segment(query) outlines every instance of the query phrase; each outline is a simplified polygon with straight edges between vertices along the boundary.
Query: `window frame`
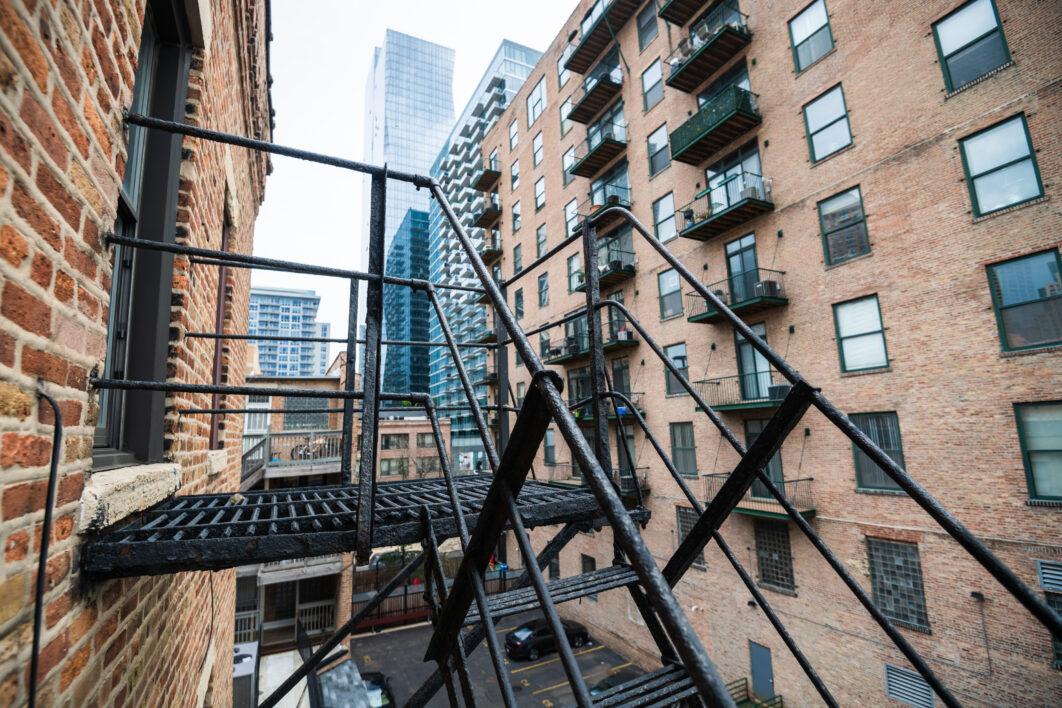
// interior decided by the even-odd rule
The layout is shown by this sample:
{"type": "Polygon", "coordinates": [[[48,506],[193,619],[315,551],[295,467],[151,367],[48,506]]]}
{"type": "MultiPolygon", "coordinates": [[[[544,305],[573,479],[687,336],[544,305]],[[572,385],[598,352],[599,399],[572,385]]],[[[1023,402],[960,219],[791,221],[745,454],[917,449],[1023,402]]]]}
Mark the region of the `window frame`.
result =
{"type": "MultiPolygon", "coordinates": [[[[673,365],[682,372],[685,378],[689,380],[689,366],[688,351],[685,341],[671,344],[663,347],[664,354],[673,365]],[[670,348],[682,346],[683,350],[682,358],[686,361],[684,366],[679,366],[669,352],[670,348]]],[[[678,382],[678,390],[672,391],[671,382],[673,376],[670,370],[666,366],[664,367],[665,379],[665,396],[689,395],[689,392],[678,382]]]]}
{"type": "Polygon", "coordinates": [[[542,161],[544,155],[543,138],[542,130],[540,131],[532,138],[532,148],[533,166],[539,165],[542,161]]]}
{"type": "MultiPolygon", "coordinates": [[[[676,504],[676,529],[677,541],[676,548],[682,544],[689,532],[683,533],[683,524],[682,517],[686,514],[690,530],[692,530],[698,518],[696,511],[691,507],[676,504]]],[[[707,565],[703,547],[700,552],[694,555],[691,566],[700,570],[707,570],[707,565]]]]}
{"type": "Polygon", "coordinates": [[[541,76],[539,80],[529,92],[526,99],[527,117],[527,124],[529,130],[537,120],[545,111],[548,106],[548,100],[545,83],[545,76],[541,76]]]}
{"type": "Polygon", "coordinates": [[[515,318],[518,320],[524,318],[524,297],[522,288],[515,289],[514,298],[514,305],[513,309],[515,318]]]}
{"type": "Polygon", "coordinates": [[[509,127],[509,147],[510,151],[514,150],[519,144],[519,134],[518,119],[514,118],[509,127]]]}
{"type": "Polygon", "coordinates": [[[695,478],[699,475],[697,467],[696,452],[696,439],[694,427],[692,421],[680,421],[678,422],[669,422],[669,432],[671,447],[672,460],[678,460],[678,451],[688,451],[693,453],[693,462],[694,468],[692,472],[680,470],[678,464],[674,465],[681,476],[695,478]],[[676,443],[676,426],[689,426],[690,437],[693,443],[691,447],[679,446],[676,443]]]}
{"type": "Polygon", "coordinates": [[[946,90],[949,94],[975,83],[982,78],[1010,63],[1012,59],[999,12],[994,0],[987,0],[991,6],[996,22],[994,29],[984,33],[956,49],[946,57],[943,52],[938,29],[940,25],[978,0],[969,0],[937,20],[931,26],[939,62],[944,77],[946,90]],[[993,32],[998,31],[1005,58],[1002,64],[975,78],[957,87],[953,83],[947,63],[948,58],[961,52],[988,37],[993,32]]]}
{"type": "Polygon", "coordinates": [[[512,231],[515,232],[519,230],[521,225],[521,204],[519,200],[514,202],[512,209],[512,231]]]}
{"type": "Polygon", "coordinates": [[[643,51],[659,34],[657,15],[654,2],[648,2],[636,15],[636,22],[639,45],[639,51],[643,51]],[[643,24],[642,15],[646,13],[651,17],[651,21],[652,35],[647,37],[649,31],[643,32],[649,27],[649,23],[643,24]]]}
{"type": "MultiPolygon", "coordinates": [[[[757,584],[764,588],[788,594],[796,594],[795,572],[788,521],[753,517],[753,540],[754,550],[757,562],[757,584]],[[783,566],[779,568],[769,568],[767,572],[773,577],[769,579],[764,579],[764,556],[769,555],[765,545],[779,539],[784,535],[785,556],[777,560],[772,559],[770,563],[783,566]],[[782,577],[787,569],[789,584],[773,582],[774,579],[785,580],[782,577]],[[778,533],[778,539],[771,539],[767,537],[774,533],[778,533]]],[[[781,551],[781,541],[777,545],[781,551]]]]}
{"type": "Polygon", "coordinates": [[[658,296],[661,321],[666,321],[680,317],[684,314],[684,310],[682,302],[682,280],[678,273],[673,267],[657,274],[658,286],[658,296]],[[674,294],[676,291],[679,295],[679,303],[678,312],[665,316],[664,303],[665,296],[674,294]],[[675,290],[665,293],[662,289],[662,277],[669,273],[675,273],[677,280],[677,286],[675,290]]]}
{"type": "MultiPolygon", "coordinates": [[[[902,434],[897,411],[874,411],[849,414],[849,420],[862,432],[870,438],[869,434],[855,419],[859,416],[890,416],[895,424],[898,446],[895,450],[891,448],[886,448],[879,442],[871,438],[874,443],[885,452],[897,464],[906,471],[906,465],[903,451],[902,434]],[[894,457],[892,452],[898,456],[899,460],[894,457]]],[[[894,486],[871,486],[864,482],[864,472],[860,457],[861,450],[852,442],[853,455],[856,472],[857,489],[862,490],[898,492],[905,495],[904,490],[897,484],[893,483],[894,486]]]]}
{"type": "Polygon", "coordinates": [[[841,264],[868,254],[872,252],[866,220],[866,212],[860,185],[855,186],[841,191],[817,202],[817,209],[824,252],[825,263],[827,267],[841,264]],[[823,220],[823,204],[853,191],[856,191],[859,197],[860,219],[851,223],[834,228],[828,231],[823,220]],[[845,229],[851,228],[858,224],[862,224],[863,236],[866,246],[866,251],[838,260],[832,260],[830,255],[829,236],[845,229]]]}
{"type": "Polygon", "coordinates": [[[978,218],[1022,205],[1043,198],[1045,194],[1043,182],[1025,113],[1021,112],[959,139],[959,151],[965,179],[970,197],[974,218],[978,218]],[[1020,119],[1025,134],[1028,151],[1026,156],[994,167],[977,175],[971,174],[964,145],[967,141],[987,132],[997,128],[1016,119],[1020,119]],[[985,211],[981,210],[974,186],[974,180],[1017,164],[1025,160],[1030,160],[1039,190],[1038,194],[1023,200],[985,211]]]}
{"type": "Polygon", "coordinates": [[[652,209],[654,224],[654,234],[661,243],[666,243],[676,238],[678,235],[677,221],[674,200],[673,191],[670,191],[653,202],[652,209]],[[671,201],[671,213],[669,217],[658,221],[658,211],[657,204],[670,197],[671,201]],[[668,239],[660,239],[660,225],[670,220],[672,224],[673,233],[668,239]]]}
{"type": "Polygon", "coordinates": [[[850,373],[867,371],[884,370],[890,368],[890,361],[887,348],[887,339],[885,335],[885,329],[878,294],[874,294],[855,298],[841,302],[832,304],[835,332],[842,373],[850,373]],[[886,362],[880,366],[876,366],[853,369],[847,368],[844,355],[843,342],[846,339],[868,335],[880,332],[886,362]],[[873,298],[876,304],[880,326],[879,330],[865,332],[855,335],[841,336],[838,312],[838,307],[873,298]]]}
{"type": "Polygon", "coordinates": [[[522,256],[522,244],[514,244],[512,253],[513,263],[513,268],[514,276],[523,271],[522,256]]]}
{"type": "Polygon", "coordinates": [[[846,98],[842,83],[838,82],[820,93],[802,106],[802,113],[812,166],[854,144],[846,98]],[[823,99],[835,90],[839,90],[844,110],[843,115],[818,128],[813,134],[810,129],[810,125],[808,121],[808,108],[813,104],[823,99]],[[815,152],[813,137],[844,119],[846,123],[848,135],[848,143],[822,156],[817,156],[815,152]]]}
{"type": "Polygon", "coordinates": [[[641,80],[643,104],[643,111],[647,112],[652,108],[659,104],[664,98],[664,84],[662,63],[658,57],[654,62],[649,65],[641,74],[641,80]],[[659,72],[659,76],[658,80],[646,88],[646,75],[655,68],[659,72]],[[659,97],[650,104],[649,99],[650,93],[654,91],[659,86],[659,97]]]}
{"type": "Polygon", "coordinates": [[[520,179],[519,172],[519,159],[515,159],[511,164],[510,169],[510,190],[515,191],[519,186],[520,179]]]}
{"type": "Polygon", "coordinates": [[[886,538],[870,536],[865,536],[868,572],[871,580],[871,597],[878,610],[892,622],[901,626],[925,633],[931,633],[931,624],[929,618],[927,598],[925,590],[925,577],[922,569],[920,547],[918,543],[886,538]],[[921,603],[924,614],[925,624],[906,617],[897,617],[879,600],[878,587],[878,580],[885,582],[887,578],[875,578],[875,567],[880,571],[889,568],[895,569],[896,564],[881,563],[879,567],[873,560],[872,544],[909,547],[914,549],[914,556],[917,561],[918,577],[918,583],[920,587],[921,603]]]}
{"type": "Polygon", "coordinates": [[[1062,399],[1058,400],[1013,403],[1015,422],[1018,434],[1023,466],[1025,472],[1028,496],[1029,500],[1038,501],[1062,501],[1062,495],[1058,496],[1045,495],[1037,493],[1034,475],[1029,450],[1027,446],[1027,437],[1021,415],[1021,409],[1036,406],[1057,406],[1062,408],[1062,399]]]}
{"type": "Polygon", "coordinates": [[[1062,274],[1062,254],[1058,248],[1054,248],[1028,254],[986,265],[986,273],[1000,340],[1002,351],[1007,352],[1021,351],[1050,348],[1062,346],[1062,331],[1059,339],[1053,342],[1039,343],[1018,347],[1011,347],[1008,343],[1008,339],[1003,317],[1003,310],[1026,306],[1030,304],[1044,302],[1062,298],[1062,294],[1005,306],[1000,302],[998,281],[994,273],[994,269],[1007,264],[1045,254],[1050,252],[1054,254],[1058,271],[1062,274]]]}
{"type": "MultiPolygon", "coordinates": [[[[828,8],[824,0],[812,0],[791,18],[787,22],[787,28],[791,46],[791,50],[794,63],[795,74],[799,75],[815,64],[832,51],[836,46],[835,38],[832,33],[832,25],[828,8]],[[792,23],[805,12],[811,8],[817,2],[822,2],[824,12],[826,16],[826,26],[830,39],[830,48],[826,50],[823,54],[810,61],[806,66],[801,68],[797,50],[798,46],[796,42],[793,33],[792,23]]],[[[813,34],[800,43],[801,45],[808,41],[813,34]]]]}
{"type": "Polygon", "coordinates": [[[436,449],[436,446],[433,433],[417,432],[416,442],[417,446],[417,449],[436,449]],[[422,444],[423,440],[427,440],[428,444],[422,444]]]}
{"type": "Polygon", "coordinates": [[[547,251],[548,253],[548,248],[546,224],[542,223],[536,230],[536,258],[542,258],[547,251]]]}
{"type": "Polygon", "coordinates": [[[543,273],[538,276],[538,301],[539,307],[545,307],[549,305],[549,290],[548,271],[547,273],[543,273]]]}
{"type": "Polygon", "coordinates": [[[544,176],[537,179],[534,186],[535,192],[535,206],[536,212],[544,207],[546,202],[545,191],[545,179],[544,176]]]}
{"type": "Polygon", "coordinates": [[[650,179],[661,173],[669,167],[671,163],[670,148],[670,138],[667,129],[667,123],[665,122],[659,126],[646,137],[649,166],[649,173],[650,179]],[[665,138],[664,145],[662,148],[654,153],[651,149],[651,141],[656,134],[663,130],[665,138]],[[658,169],[654,171],[653,166],[653,160],[654,156],[659,154],[663,152],[667,154],[667,163],[663,165],[658,169]]]}

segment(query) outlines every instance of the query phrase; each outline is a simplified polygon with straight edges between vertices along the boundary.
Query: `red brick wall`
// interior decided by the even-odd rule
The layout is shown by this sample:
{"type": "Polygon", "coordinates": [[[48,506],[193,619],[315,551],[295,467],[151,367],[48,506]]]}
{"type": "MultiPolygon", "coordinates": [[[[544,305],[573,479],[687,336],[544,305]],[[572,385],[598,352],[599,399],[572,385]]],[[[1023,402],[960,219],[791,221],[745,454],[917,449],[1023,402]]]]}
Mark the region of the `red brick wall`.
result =
{"type": "MultiPolygon", "coordinates": [[[[104,360],[112,251],[101,239],[112,225],[126,157],[121,112],[130,103],[144,9],[144,1],[51,3],[28,0],[3,0],[0,4],[0,382],[0,532],[6,560],[0,575],[0,705],[21,704],[27,693],[33,593],[53,421],[50,411],[37,403],[32,392],[38,378],[61,403],[65,435],[48,576],[40,677],[42,705],[193,705],[202,684],[209,705],[231,705],[233,571],[105,581],[82,578],[77,571],[79,497],[90,472],[97,394],[86,381],[104,360]]],[[[204,3],[214,20],[209,46],[194,50],[185,120],[219,130],[269,138],[264,2],[248,0],[236,3],[204,3]]],[[[232,225],[232,250],[250,253],[254,219],[263,194],[269,159],[237,149],[184,140],[177,230],[180,243],[219,249],[226,208],[232,225]]],[[[218,270],[175,258],[168,374],[172,381],[210,382],[214,343],[182,336],[186,331],[214,329],[218,270]]],[[[240,419],[224,420],[221,437],[230,463],[220,475],[206,476],[209,418],[176,414],[177,407],[208,407],[209,396],[168,398],[166,456],[182,469],[184,492],[235,489],[239,482],[240,419]]],[[[226,332],[246,332],[248,274],[231,270],[225,286],[227,306],[226,332]]],[[[243,383],[243,345],[224,347],[229,383],[243,383]]]]}

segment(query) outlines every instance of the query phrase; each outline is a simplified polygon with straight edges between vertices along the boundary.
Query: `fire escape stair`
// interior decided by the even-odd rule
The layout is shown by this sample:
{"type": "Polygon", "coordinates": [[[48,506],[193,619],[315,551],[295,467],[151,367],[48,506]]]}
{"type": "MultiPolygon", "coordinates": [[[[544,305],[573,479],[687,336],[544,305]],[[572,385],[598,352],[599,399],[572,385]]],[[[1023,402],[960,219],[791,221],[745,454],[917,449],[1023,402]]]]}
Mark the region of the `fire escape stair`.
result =
{"type": "MultiPolygon", "coordinates": [[[[575,576],[552,581],[547,585],[551,599],[556,604],[577,599],[608,590],[626,586],[639,581],[635,571],[625,564],[618,564],[609,567],[575,576]]],[[[526,587],[491,596],[488,607],[492,618],[497,619],[533,610],[539,609],[541,603],[532,587],[526,587]]],[[[466,618],[466,624],[478,623],[480,619],[478,609],[474,604],[466,618]]]]}
{"type": "MultiPolygon", "coordinates": [[[[698,691],[683,665],[666,665],[666,666],[613,687],[595,696],[593,705],[597,708],[644,708],[652,706],[673,706],[683,699],[695,696],[698,691]]],[[[568,708],[576,708],[576,704],[571,704],[568,708]]]]}

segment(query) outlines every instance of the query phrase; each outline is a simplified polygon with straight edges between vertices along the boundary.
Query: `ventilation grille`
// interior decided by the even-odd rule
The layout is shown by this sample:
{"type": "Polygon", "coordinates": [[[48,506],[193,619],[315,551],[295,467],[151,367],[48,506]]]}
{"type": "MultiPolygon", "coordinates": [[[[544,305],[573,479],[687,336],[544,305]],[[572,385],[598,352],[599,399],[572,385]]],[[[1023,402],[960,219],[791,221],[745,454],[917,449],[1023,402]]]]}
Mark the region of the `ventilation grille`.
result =
{"type": "Polygon", "coordinates": [[[934,694],[928,683],[916,672],[886,663],[885,668],[886,690],[888,696],[916,708],[932,708],[934,704],[934,694]]]}
{"type": "Polygon", "coordinates": [[[1041,587],[1045,590],[1058,592],[1062,592],[1062,562],[1053,562],[1040,560],[1038,562],[1041,587]]]}

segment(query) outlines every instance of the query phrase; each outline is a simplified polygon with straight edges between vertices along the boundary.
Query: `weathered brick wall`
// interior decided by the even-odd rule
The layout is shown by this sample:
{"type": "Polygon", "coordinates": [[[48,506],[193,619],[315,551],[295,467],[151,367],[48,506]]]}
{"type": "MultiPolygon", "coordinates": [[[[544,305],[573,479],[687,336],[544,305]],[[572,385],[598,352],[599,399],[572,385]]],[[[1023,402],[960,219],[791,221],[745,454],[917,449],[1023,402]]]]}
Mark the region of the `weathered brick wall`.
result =
{"type": "MultiPolygon", "coordinates": [[[[0,3],[0,429],[0,530],[5,556],[0,585],[0,705],[21,704],[27,695],[34,579],[41,527],[53,419],[32,395],[38,378],[61,403],[65,435],[48,576],[40,677],[42,705],[230,705],[234,572],[188,573],[171,577],[92,581],[78,574],[78,499],[90,474],[97,395],[86,381],[104,362],[112,251],[101,238],[112,226],[126,158],[121,109],[130,104],[144,12],[144,1],[48,3],[31,0],[5,0],[0,3]]],[[[251,0],[238,3],[200,2],[214,29],[207,45],[193,52],[186,110],[187,122],[239,134],[269,138],[264,2],[251,0]]],[[[219,249],[226,213],[232,229],[231,250],[250,253],[255,214],[263,195],[269,159],[240,150],[184,140],[177,230],[179,243],[219,249]]],[[[185,331],[214,331],[218,269],[175,259],[168,375],[173,381],[210,382],[214,342],[184,338],[185,331]]],[[[181,467],[185,492],[236,489],[239,479],[241,418],[223,420],[221,438],[227,463],[217,475],[207,475],[208,418],[177,414],[180,407],[209,407],[210,396],[168,398],[166,456],[181,467]]],[[[249,275],[231,269],[226,284],[226,332],[246,332],[249,275]]],[[[223,347],[229,383],[242,384],[244,347],[238,341],[223,347]]]]}
{"type": "MultiPolygon", "coordinates": [[[[748,322],[765,324],[769,342],[846,413],[897,411],[906,469],[1034,589],[1039,589],[1035,559],[1060,559],[1058,509],[1030,505],[1012,403],[1058,400],[1062,382],[1059,348],[1002,353],[985,267],[1008,258],[1062,246],[1058,193],[1062,59],[1057,51],[1058,2],[996,1],[1014,64],[948,97],[930,26],[962,3],[958,0],[872,4],[850,0],[826,0],[836,49],[796,75],[787,23],[809,0],[744,1],[754,39],[722,71],[744,58],[764,121],[696,167],[677,162],[649,177],[647,136],[665,123],[670,134],[697,109],[696,95],[665,87],[663,101],[644,111],[640,77],[658,58],[664,61],[687,31],[658,20],[659,35],[641,50],[634,16],[616,34],[623,57],[627,150],[634,215],[651,228],[653,202],[672,191],[677,210],[705,186],[704,166],[756,137],[765,177],[772,178],[774,210],[703,243],[681,238],[668,242],[669,249],[706,284],[728,277],[724,244],[754,231],[759,267],[784,271],[789,305],[746,315],[748,322]],[[975,220],[959,154],[959,139],[1022,112],[1026,116],[1046,194],[1036,201],[975,220]],[[874,293],[879,295],[890,367],[870,374],[841,374],[831,305],[874,293]],[[835,266],[825,265],[816,204],[858,184],[863,196],[872,254],[835,266]],[[802,106],[841,81],[843,86],[854,145],[811,165],[802,106]]],[[[1056,703],[1062,678],[1052,666],[1050,636],[909,498],[858,492],[851,443],[816,412],[807,415],[780,452],[786,480],[814,476],[815,528],[869,592],[866,537],[904,538],[918,542],[932,634],[900,629],[962,700],[999,705],[1056,703]]],[[[584,78],[575,73],[559,88],[556,62],[591,2],[575,8],[521,90],[483,141],[483,154],[499,149],[503,278],[513,277],[512,248],[521,243],[526,264],[542,223],[551,249],[565,237],[564,204],[588,197],[589,179],[562,180],[562,154],[588,134],[579,122],[562,135],[558,111],[584,78]],[[548,108],[528,127],[526,97],[545,75],[548,108]],[[534,183],[545,177],[546,207],[534,211],[534,183]],[[542,130],[545,159],[534,166],[531,140],[542,130]],[[510,208],[518,199],[523,206],[523,226],[513,232],[510,208]],[[510,190],[509,164],[520,161],[520,186],[510,190]],[[519,144],[509,150],[509,125],[518,120],[519,144]]],[[[763,590],[842,705],[885,705],[883,662],[909,666],[797,529],[788,523],[797,596],[763,590]]],[[[725,679],[749,675],[749,640],[772,648],[776,691],[793,705],[819,705],[820,700],[760,611],[746,605],[751,596],[714,545],[706,552],[707,570],[690,569],[677,594],[725,679]]],[[[622,290],[625,303],[661,346],[685,341],[691,380],[738,374],[731,328],[660,317],[658,274],[670,267],[636,234],[637,276],[602,290],[602,294],[622,290]]],[[[607,357],[628,356],[632,391],[641,392],[649,427],[669,452],[669,422],[694,422],[698,475],[730,472],[738,458],[688,396],[667,395],[663,366],[645,344],[607,357]]],[[[509,287],[525,289],[525,328],[541,326],[585,305],[585,294],[567,292],[566,258],[583,250],[577,242],[509,287]],[[541,273],[550,274],[549,307],[528,296],[541,273]]],[[[653,517],[643,535],[661,566],[677,547],[676,505],[687,503],[640,432],[636,433],[637,466],[648,465],[653,517]]],[[[629,617],[618,592],[563,609],[648,662],[657,654],[646,631],[629,617]]],[[[752,519],[735,515],[722,532],[750,574],[757,575],[752,519]]],[[[561,555],[564,576],[580,572],[579,556],[595,546],[599,568],[612,558],[608,531],[578,538],[561,555]]],[[[723,420],[743,441],[745,419],[770,417],[771,409],[723,412],[723,420]]],[[[571,459],[558,433],[557,462],[571,459]]],[[[690,479],[694,493],[704,501],[703,479],[690,479]]],[[[541,548],[550,531],[535,531],[535,548],[541,548]]],[[[518,366],[509,384],[530,379],[518,366]]],[[[555,368],[563,376],[582,361],[555,368]]]]}

